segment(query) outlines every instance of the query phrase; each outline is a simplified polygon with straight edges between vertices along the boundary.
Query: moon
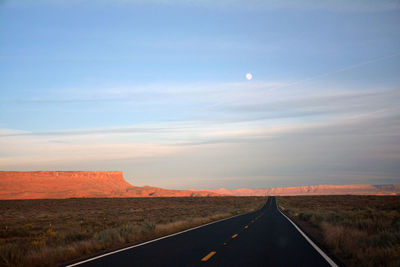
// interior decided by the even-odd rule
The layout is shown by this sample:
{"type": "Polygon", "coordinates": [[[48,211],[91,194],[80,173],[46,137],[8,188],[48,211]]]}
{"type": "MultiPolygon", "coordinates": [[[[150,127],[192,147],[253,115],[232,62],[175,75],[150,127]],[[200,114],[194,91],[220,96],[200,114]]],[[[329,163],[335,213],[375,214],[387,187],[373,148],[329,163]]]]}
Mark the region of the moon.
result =
{"type": "Polygon", "coordinates": [[[247,73],[246,75],[246,79],[249,80],[250,80],[254,77],[253,76],[251,73],[247,73]]]}

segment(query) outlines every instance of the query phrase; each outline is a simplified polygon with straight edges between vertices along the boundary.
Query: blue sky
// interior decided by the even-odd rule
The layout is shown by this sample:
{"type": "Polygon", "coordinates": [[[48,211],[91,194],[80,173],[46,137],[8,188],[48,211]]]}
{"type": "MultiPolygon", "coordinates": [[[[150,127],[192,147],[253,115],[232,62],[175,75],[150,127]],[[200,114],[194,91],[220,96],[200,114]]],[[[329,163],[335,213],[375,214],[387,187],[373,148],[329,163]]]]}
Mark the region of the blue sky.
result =
{"type": "Polygon", "coordinates": [[[53,1],[0,1],[0,168],[4,170],[122,170],[129,181],[136,185],[147,184],[172,188],[262,187],[316,184],[383,183],[400,183],[400,114],[398,104],[400,100],[400,1],[217,1],[53,1]],[[253,73],[253,80],[246,80],[245,75],[253,73]]]}

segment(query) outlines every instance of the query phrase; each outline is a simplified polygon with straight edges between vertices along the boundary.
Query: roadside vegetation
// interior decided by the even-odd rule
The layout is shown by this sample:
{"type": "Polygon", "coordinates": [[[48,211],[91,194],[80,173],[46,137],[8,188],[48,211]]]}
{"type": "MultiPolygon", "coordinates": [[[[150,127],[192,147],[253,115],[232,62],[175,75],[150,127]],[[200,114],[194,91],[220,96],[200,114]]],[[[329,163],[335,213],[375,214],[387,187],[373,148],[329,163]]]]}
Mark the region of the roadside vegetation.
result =
{"type": "Polygon", "coordinates": [[[120,247],[130,243],[141,242],[203,224],[212,221],[255,210],[261,207],[265,202],[265,197],[183,197],[179,198],[134,198],[112,199],[74,199],[52,200],[0,200],[0,266],[48,266],[61,265],[66,262],[100,252],[120,247]]]}
{"type": "Polygon", "coordinates": [[[400,266],[400,196],[304,196],[278,197],[278,204],[281,210],[292,219],[313,239],[326,248],[328,252],[334,256],[347,266],[400,266]]]}

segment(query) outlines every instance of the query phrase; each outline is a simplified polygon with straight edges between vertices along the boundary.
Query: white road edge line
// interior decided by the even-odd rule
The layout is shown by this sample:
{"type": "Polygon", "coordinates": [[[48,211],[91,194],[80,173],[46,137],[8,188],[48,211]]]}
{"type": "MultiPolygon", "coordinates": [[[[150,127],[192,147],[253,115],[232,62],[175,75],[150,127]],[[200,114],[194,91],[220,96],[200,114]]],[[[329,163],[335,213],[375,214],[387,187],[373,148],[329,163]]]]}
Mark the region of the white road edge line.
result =
{"type": "Polygon", "coordinates": [[[332,267],[338,267],[338,265],[325,253],[304,233],[292,220],[283,213],[282,213],[277,204],[276,200],[275,199],[276,206],[278,211],[294,226],[302,235],[313,247],[332,267]]]}
{"type": "Polygon", "coordinates": [[[165,236],[151,240],[135,245],[124,248],[107,253],[91,258],[75,263],[65,266],[67,267],[71,267],[79,265],[88,262],[104,257],[121,252],[127,250],[137,247],[141,246],[161,240],[187,232],[213,224],[227,220],[240,216],[242,216],[251,213],[251,212],[247,213],[246,213],[233,216],[208,223],[195,227],[188,229],[175,233],[165,236]]]}

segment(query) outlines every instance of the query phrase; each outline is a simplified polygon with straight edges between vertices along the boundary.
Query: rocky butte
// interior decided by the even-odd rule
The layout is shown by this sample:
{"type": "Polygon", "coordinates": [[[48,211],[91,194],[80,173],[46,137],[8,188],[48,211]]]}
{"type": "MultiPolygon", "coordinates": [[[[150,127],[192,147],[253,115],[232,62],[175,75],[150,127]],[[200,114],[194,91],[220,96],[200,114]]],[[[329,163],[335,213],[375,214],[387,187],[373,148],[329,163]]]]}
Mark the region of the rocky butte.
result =
{"type": "Polygon", "coordinates": [[[218,196],[218,193],[203,191],[181,190],[171,190],[148,186],[140,187],[133,186],[123,179],[123,173],[116,171],[40,171],[28,172],[6,171],[0,171],[0,199],[52,199],[75,198],[112,198],[135,197],[174,197],[197,196],[218,196]]]}

